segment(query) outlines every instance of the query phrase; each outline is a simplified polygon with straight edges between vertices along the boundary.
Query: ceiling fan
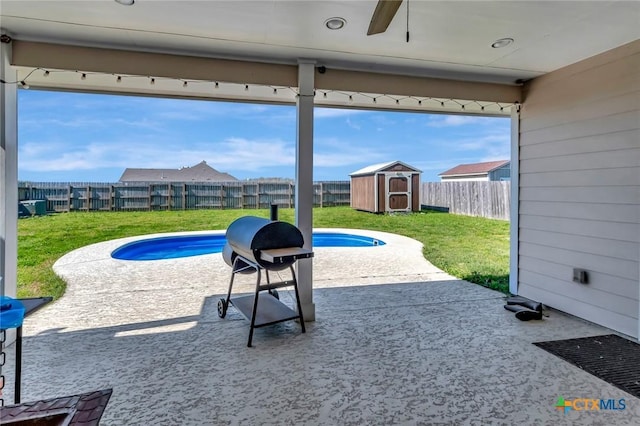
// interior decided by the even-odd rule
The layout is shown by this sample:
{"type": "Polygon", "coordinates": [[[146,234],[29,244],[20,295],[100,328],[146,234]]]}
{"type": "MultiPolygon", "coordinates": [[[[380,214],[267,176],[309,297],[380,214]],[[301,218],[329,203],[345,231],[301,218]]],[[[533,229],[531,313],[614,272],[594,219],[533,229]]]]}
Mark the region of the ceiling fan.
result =
{"type": "Polygon", "coordinates": [[[374,11],[367,33],[368,36],[385,32],[398,10],[403,0],[379,0],[374,11]]]}

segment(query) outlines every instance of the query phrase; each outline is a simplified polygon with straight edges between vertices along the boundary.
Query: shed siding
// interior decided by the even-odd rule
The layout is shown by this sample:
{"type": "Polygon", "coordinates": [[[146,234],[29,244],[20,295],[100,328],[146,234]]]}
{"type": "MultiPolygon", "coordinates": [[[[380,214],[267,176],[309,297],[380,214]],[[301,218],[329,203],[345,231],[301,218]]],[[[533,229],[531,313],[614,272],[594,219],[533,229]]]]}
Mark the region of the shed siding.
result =
{"type": "Polygon", "coordinates": [[[640,89],[640,40],[626,45],[535,79],[525,87],[525,98],[520,117],[520,177],[518,289],[519,294],[638,338],[640,284],[640,89]],[[585,268],[589,273],[589,284],[577,284],[572,281],[572,268],[585,268]]]}
{"type": "Polygon", "coordinates": [[[491,181],[495,181],[510,180],[510,164],[507,165],[499,168],[490,172],[489,175],[488,180],[491,181]]]}
{"type": "Polygon", "coordinates": [[[383,169],[381,172],[392,172],[396,171],[409,172],[414,172],[415,170],[416,169],[409,168],[402,164],[396,164],[389,167],[383,169]]]}
{"type": "Polygon", "coordinates": [[[351,178],[351,207],[355,209],[364,211],[375,212],[375,205],[374,178],[373,174],[368,176],[357,176],[351,178]]]}
{"type": "Polygon", "coordinates": [[[416,212],[420,211],[421,205],[420,207],[421,202],[420,197],[421,192],[420,187],[420,175],[416,173],[412,175],[412,193],[411,195],[412,211],[416,212]]]}
{"type": "Polygon", "coordinates": [[[377,184],[378,203],[377,208],[377,212],[386,212],[386,193],[385,174],[377,174],[376,177],[378,183],[377,184]]]}

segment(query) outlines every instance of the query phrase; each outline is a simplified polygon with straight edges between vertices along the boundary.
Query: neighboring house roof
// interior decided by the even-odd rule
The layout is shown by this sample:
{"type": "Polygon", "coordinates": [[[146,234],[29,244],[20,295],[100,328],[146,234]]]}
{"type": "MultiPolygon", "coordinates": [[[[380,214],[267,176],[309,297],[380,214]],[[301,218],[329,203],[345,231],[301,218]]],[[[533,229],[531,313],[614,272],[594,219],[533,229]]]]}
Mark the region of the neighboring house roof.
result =
{"type": "Polygon", "coordinates": [[[399,161],[392,161],[390,162],[380,163],[368,166],[351,173],[350,176],[366,175],[375,173],[384,170],[397,164],[403,165],[405,167],[413,171],[420,172],[422,171],[403,162],[399,161]]]}
{"type": "Polygon", "coordinates": [[[510,160],[501,160],[497,161],[485,162],[480,163],[462,164],[455,167],[439,174],[439,176],[451,176],[468,175],[487,174],[510,163],[510,160]]]}
{"type": "Polygon", "coordinates": [[[207,165],[205,160],[191,167],[183,167],[179,169],[156,169],[126,168],[119,181],[122,182],[155,182],[159,181],[180,182],[186,182],[193,181],[197,182],[218,181],[237,181],[238,179],[227,173],[222,173],[207,165]]]}

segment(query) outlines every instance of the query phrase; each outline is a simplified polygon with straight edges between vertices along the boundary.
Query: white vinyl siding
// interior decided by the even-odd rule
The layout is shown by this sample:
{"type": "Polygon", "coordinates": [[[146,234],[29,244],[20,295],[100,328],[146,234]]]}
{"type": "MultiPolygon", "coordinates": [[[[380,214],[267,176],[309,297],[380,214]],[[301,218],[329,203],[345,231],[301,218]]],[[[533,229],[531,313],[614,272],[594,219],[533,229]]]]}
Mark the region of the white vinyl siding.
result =
{"type": "Polygon", "coordinates": [[[519,223],[518,293],[563,311],[576,315],[635,337],[639,336],[640,281],[640,40],[535,79],[525,87],[525,97],[520,116],[519,180],[520,184],[519,223]],[[586,269],[589,273],[589,284],[577,284],[572,281],[572,268],[586,269]]]}

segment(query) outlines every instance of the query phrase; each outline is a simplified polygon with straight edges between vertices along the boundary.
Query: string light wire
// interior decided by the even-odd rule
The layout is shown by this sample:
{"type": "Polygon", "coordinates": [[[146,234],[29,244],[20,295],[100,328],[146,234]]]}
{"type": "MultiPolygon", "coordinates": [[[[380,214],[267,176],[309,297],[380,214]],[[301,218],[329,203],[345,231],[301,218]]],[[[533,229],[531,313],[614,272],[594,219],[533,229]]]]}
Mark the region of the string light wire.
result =
{"type": "MultiPolygon", "coordinates": [[[[399,96],[384,94],[375,94],[359,92],[350,92],[323,89],[314,91],[314,97],[322,99],[332,99],[337,102],[341,101],[334,96],[343,96],[345,101],[350,105],[364,105],[367,99],[378,108],[394,105],[411,109],[417,107],[433,109],[437,107],[444,108],[451,112],[456,107],[465,112],[472,111],[485,113],[498,111],[503,112],[505,108],[509,108],[513,105],[509,103],[470,101],[463,101],[455,99],[441,99],[429,97],[405,96],[399,96]],[[477,107],[470,109],[471,105],[477,107]]],[[[0,80],[1,84],[17,84],[26,89],[29,88],[28,80],[35,71],[42,70],[44,77],[50,77],[55,73],[75,73],[80,75],[80,80],[88,80],[92,75],[104,76],[109,74],[94,72],[58,70],[47,70],[39,67],[30,71],[23,79],[11,82],[0,80]]],[[[222,83],[218,81],[192,80],[176,79],[182,82],[182,87],[187,88],[194,84],[213,84],[215,89],[219,89],[224,85],[244,87],[244,91],[249,91],[249,84],[227,83],[222,83]]],[[[296,98],[300,95],[296,87],[285,86],[262,86],[270,89],[273,95],[281,98],[288,96],[287,92],[292,93],[296,98]]],[[[152,86],[160,81],[175,81],[175,78],[160,78],[148,76],[128,75],[118,75],[110,74],[115,76],[117,83],[122,83],[124,79],[146,78],[152,86]]]]}

